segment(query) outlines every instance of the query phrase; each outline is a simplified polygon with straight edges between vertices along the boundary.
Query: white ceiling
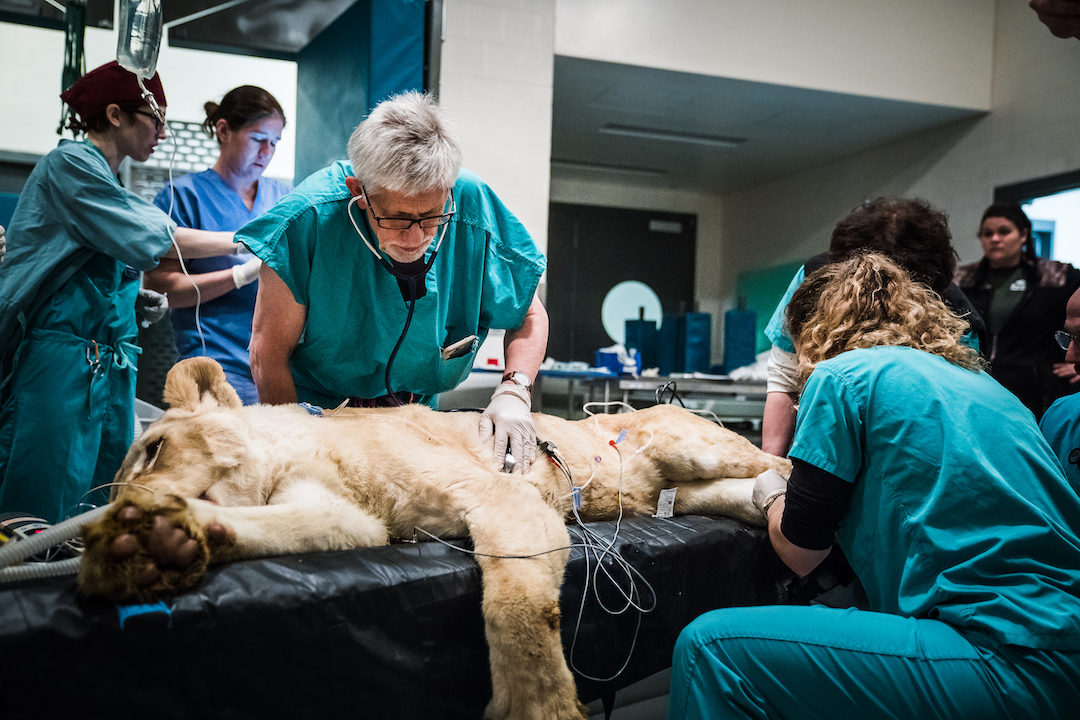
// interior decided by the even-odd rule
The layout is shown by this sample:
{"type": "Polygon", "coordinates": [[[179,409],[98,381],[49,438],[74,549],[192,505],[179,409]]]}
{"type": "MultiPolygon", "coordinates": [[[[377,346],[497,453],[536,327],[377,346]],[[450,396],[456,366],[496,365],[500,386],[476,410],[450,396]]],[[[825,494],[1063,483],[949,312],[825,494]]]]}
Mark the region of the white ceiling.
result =
{"type": "Polygon", "coordinates": [[[555,56],[552,137],[552,178],[589,178],[718,194],[733,191],[814,167],[902,137],[979,114],[976,110],[862,96],[560,56],[555,56]],[[693,135],[683,142],[668,138],[647,139],[602,131],[613,126],[693,135]],[[745,140],[734,148],[704,143],[702,136],[745,140]]]}

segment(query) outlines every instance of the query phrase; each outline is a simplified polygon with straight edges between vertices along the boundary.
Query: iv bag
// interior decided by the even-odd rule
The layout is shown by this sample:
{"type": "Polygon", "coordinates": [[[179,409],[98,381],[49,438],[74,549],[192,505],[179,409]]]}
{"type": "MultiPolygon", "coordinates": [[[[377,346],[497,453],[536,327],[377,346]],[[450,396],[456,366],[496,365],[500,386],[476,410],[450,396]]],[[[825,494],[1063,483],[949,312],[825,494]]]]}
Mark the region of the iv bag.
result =
{"type": "Polygon", "coordinates": [[[163,25],[161,0],[120,0],[120,14],[117,51],[117,60],[120,66],[136,75],[140,81],[151,78],[155,74],[163,25]]]}

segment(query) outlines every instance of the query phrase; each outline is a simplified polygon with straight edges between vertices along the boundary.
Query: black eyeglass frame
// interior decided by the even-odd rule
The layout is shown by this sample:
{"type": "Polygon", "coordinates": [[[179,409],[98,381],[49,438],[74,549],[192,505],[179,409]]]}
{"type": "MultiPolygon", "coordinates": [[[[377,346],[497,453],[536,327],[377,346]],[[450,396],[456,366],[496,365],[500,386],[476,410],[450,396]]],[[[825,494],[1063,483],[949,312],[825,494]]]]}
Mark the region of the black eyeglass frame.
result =
{"type": "Polygon", "coordinates": [[[368,210],[378,226],[384,229],[401,231],[411,229],[413,223],[424,229],[440,227],[448,223],[456,213],[456,204],[451,188],[448,199],[450,206],[450,212],[441,214],[423,217],[415,219],[381,217],[376,215],[365,187],[361,185],[364,197],[367,202],[368,210]]]}
{"type": "Polygon", "coordinates": [[[155,128],[159,133],[166,125],[166,121],[153,112],[139,109],[125,108],[126,111],[131,113],[140,115],[151,118],[155,123],[155,128]]]}
{"type": "Polygon", "coordinates": [[[1062,350],[1068,351],[1071,343],[1077,343],[1078,347],[1080,347],[1080,338],[1079,338],[1063,329],[1055,332],[1054,337],[1057,343],[1062,350]]]}

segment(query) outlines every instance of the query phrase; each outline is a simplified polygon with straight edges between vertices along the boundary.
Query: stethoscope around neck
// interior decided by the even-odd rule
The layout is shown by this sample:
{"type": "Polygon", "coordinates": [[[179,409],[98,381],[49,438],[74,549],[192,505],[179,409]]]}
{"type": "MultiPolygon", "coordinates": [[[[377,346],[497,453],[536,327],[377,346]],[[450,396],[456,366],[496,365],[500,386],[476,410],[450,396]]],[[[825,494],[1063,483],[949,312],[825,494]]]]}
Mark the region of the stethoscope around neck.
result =
{"type": "Polygon", "coordinates": [[[346,211],[355,231],[380,264],[393,276],[407,285],[409,297],[409,304],[407,316],[403,329],[395,346],[387,361],[384,377],[384,384],[389,402],[396,406],[403,404],[392,391],[390,381],[391,369],[395,358],[402,345],[411,324],[416,304],[418,283],[422,282],[433,265],[449,224],[444,224],[435,245],[428,260],[418,271],[411,268],[412,272],[408,272],[396,267],[383,256],[368,240],[351,212],[353,204],[366,197],[366,193],[362,195],[354,195],[347,204],[346,211]]]}

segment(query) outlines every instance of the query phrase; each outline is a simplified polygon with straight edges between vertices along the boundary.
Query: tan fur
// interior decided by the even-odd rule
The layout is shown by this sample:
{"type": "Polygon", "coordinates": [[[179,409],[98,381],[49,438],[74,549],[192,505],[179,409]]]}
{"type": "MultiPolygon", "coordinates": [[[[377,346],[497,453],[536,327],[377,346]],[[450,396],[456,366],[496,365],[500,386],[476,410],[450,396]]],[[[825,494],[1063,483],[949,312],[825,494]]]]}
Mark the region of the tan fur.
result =
{"type": "MultiPolygon", "coordinates": [[[[382,545],[392,537],[413,538],[416,527],[439,536],[472,536],[483,578],[483,611],[490,650],[493,696],[485,717],[544,720],[585,717],[561,648],[558,603],[567,550],[518,559],[491,556],[532,555],[569,545],[565,523],[571,516],[571,489],[564,475],[542,455],[527,476],[494,473],[489,467],[490,448],[481,448],[476,413],[439,413],[417,404],[394,409],[344,409],[316,418],[297,406],[242,406],[216,362],[200,358],[182,361],[169,372],[165,396],[172,407],[133,444],[117,477],[114,508],[84,535],[87,547],[79,578],[82,591],[122,600],[145,600],[192,586],[209,564],[250,557],[382,545]],[[161,536],[152,529],[160,514],[192,540],[171,558],[161,559],[161,536]]],[[[675,512],[726,515],[760,525],[750,499],[754,476],[771,467],[788,476],[789,462],[761,452],[744,438],[680,408],[662,405],[632,413],[600,415],[576,422],[534,413],[538,438],[555,443],[577,485],[585,485],[582,520],[611,520],[619,514],[655,513],[660,489],[678,486],[675,512]],[[628,436],[616,447],[610,444],[625,427],[628,436]]]]}

